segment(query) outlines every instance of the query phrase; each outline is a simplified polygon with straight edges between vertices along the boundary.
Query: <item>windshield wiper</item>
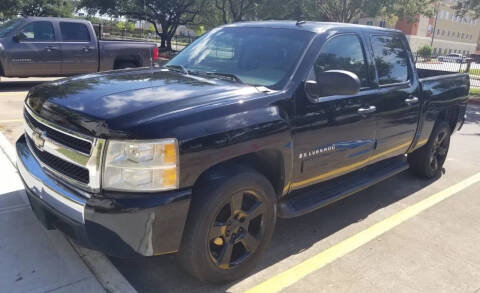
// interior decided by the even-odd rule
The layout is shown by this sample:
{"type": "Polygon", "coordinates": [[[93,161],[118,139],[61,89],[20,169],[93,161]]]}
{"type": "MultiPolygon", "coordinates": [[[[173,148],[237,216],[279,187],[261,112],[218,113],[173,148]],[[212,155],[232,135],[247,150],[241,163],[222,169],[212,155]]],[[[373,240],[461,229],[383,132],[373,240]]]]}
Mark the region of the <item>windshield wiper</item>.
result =
{"type": "Polygon", "coordinates": [[[209,71],[203,71],[197,70],[195,71],[190,71],[191,74],[194,74],[202,76],[213,77],[230,80],[231,81],[239,83],[244,84],[244,83],[239,77],[234,74],[228,73],[224,73],[209,71]]]}
{"type": "Polygon", "coordinates": [[[167,65],[164,67],[172,70],[179,71],[183,73],[188,75],[189,73],[187,69],[182,65],[167,65]]]}
{"type": "Polygon", "coordinates": [[[210,76],[212,76],[225,79],[226,78],[235,82],[242,83],[242,84],[244,83],[239,77],[234,74],[228,73],[210,72],[205,72],[205,75],[210,76]]]}

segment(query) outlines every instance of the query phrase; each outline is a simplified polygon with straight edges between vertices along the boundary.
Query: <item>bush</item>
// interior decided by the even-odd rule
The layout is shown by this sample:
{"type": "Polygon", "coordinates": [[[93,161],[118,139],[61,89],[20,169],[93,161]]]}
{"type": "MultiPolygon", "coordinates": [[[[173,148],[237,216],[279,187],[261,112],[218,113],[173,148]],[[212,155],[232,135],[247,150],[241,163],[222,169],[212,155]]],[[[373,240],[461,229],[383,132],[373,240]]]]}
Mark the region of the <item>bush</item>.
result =
{"type": "Polygon", "coordinates": [[[432,47],[428,45],[424,45],[423,47],[419,48],[417,52],[418,56],[427,60],[429,60],[431,57],[433,52],[433,48],[432,47]]]}

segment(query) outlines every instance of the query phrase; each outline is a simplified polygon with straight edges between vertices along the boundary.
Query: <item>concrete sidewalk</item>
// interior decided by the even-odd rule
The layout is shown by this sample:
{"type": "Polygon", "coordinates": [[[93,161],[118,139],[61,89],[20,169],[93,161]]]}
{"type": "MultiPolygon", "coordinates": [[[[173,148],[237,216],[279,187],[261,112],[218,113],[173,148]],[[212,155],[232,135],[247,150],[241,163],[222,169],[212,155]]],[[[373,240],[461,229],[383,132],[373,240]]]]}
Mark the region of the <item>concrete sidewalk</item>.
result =
{"type": "Polygon", "coordinates": [[[5,292],[105,292],[105,290],[62,234],[57,231],[48,231],[43,228],[32,212],[25,193],[23,186],[15,168],[8,159],[4,152],[0,148],[0,291],[5,292]]]}

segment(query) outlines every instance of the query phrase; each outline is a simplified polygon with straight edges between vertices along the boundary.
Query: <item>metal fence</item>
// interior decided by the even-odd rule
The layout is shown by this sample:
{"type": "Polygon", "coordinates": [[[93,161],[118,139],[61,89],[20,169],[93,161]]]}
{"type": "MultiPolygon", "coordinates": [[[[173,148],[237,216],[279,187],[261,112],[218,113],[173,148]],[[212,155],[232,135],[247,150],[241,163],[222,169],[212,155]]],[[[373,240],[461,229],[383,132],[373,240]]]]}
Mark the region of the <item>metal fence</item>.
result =
{"type": "Polygon", "coordinates": [[[453,72],[461,72],[468,73],[470,77],[470,84],[472,88],[480,88],[480,61],[478,64],[476,59],[465,57],[457,57],[459,58],[443,55],[436,55],[426,56],[418,53],[414,53],[415,64],[417,68],[435,70],[453,72]]]}
{"type": "MultiPolygon", "coordinates": [[[[159,44],[161,41],[160,37],[154,32],[138,28],[132,29],[134,30],[121,29],[115,26],[103,25],[98,24],[94,24],[94,26],[96,33],[101,39],[108,40],[121,40],[144,41],[149,41],[154,42],[159,44]]],[[[172,39],[172,49],[175,51],[181,51],[185,47],[194,41],[198,37],[189,35],[180,35],[175,35],[172,39]]]]}

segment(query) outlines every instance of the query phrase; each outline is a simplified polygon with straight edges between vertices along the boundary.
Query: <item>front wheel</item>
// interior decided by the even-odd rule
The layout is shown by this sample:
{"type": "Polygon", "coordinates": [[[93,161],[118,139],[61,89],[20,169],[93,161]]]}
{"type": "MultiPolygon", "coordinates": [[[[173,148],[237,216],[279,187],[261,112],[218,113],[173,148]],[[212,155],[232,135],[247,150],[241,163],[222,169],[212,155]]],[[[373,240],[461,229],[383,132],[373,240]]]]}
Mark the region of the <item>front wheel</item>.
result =
{"type": "Polygon", "coordinates": [[[263,254],[273,234],[276,219],[275,194],[270,182],[262,175],[252,170],[244,169],[239,169],[238,173],[229,177],[205,184],[194,191],[191,209],[178,258],[179,264],[188,272],[199,280],[214,283],[226,283],[240,278],[252,270],[258,260],[263,254]]]}
{"type": "Polygon", "coordinates": [[[449,150],[451,132],[449,124],[445,121],[440,121],[434,128],[427,144],[407,156],[412,171],[421,177],[430,179],[438,175],[441,171],[449,150]]]}

